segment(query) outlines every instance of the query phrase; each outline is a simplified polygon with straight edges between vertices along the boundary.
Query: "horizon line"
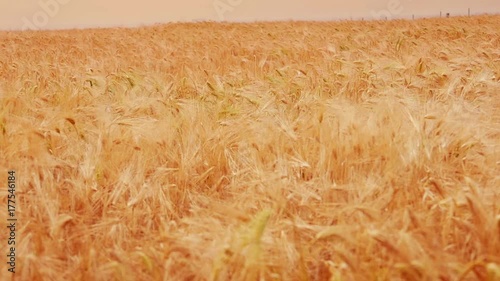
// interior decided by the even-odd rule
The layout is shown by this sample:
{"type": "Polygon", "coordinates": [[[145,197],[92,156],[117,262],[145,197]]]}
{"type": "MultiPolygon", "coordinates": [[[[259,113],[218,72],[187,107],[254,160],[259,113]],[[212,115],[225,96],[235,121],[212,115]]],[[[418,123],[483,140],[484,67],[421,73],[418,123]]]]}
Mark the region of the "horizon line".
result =
{"type": "Polygon", "coordinates": [[[320,19],[274,19],[265,20],[253,19],[231,20],[198,19],[182,20],[148,23],[113,24],[105,25],[95,25],[89,24],[71,27],[58,27],[42,29],[24,29],[20,28],[4,29],[0,28],[0,32],[30,32],[58,31],[81,30],[110,29],[130,29],[154,27],[162,25],[179,24],[199,24],[203,23],[226,24],[244,24],[267,23],[305,22],[326,22],[357,22],[361,21],[370,22],[385,21],[435,19],[440,18],[445,19],[449,18],[468,17],[493,16],[499,16],[500,12],[489,13],[489,12],[465,14],[450,14],[440,12],[440,14],[413,14],[410,16],[390,17],[381,18],[367,17],[339,17],[320,19]]]}

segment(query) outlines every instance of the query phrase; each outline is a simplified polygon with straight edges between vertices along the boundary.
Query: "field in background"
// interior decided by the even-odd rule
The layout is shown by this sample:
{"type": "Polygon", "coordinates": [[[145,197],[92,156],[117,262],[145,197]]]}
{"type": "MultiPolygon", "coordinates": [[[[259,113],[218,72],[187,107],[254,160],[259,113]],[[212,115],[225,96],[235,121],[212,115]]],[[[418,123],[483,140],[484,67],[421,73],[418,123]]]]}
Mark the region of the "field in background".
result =
{"type": "MultiPolygon", "coordinates": [[[[16,280],[478,280],[500,280],[500,35],[500,16],[402,21],[314,23],[299,22],[240,24],[174,24],[134,29],[115,29],[39,32],[1,32],[0,40],[0,182],[6,186],[8,169],[17,171],[18,230],[16,280]]],[[[7,230],[0,227],[0,280],[12,280],[6,268],[7,230]]],[[[7,220],[7,191],[1,188],[0,224],[7,220]]]]}

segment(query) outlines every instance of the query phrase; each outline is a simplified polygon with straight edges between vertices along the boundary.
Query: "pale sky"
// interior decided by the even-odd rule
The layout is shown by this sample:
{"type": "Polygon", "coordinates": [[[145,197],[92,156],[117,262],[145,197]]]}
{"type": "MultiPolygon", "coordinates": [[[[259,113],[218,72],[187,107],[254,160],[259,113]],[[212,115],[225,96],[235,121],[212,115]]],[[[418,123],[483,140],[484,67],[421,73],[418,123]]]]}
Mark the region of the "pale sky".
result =
{"type": "Polygon", "coordinates": [[[31,29],[48,29],[145,25],[177,21],[208,20],[219,21],[290,20],[308,20],[363,19],[384,18],[410,18],[413,14],[417,17],[428,16],[439,16],[440,10],[444,14],[448,12],[452,15],[466,15],[469,7],[472,14],[491,13],[500,14],[500,0],[350,0],[346,1],[334,0],[194,0],[175,1],[171,0],[142,0],[138,1],[116,0],[0,0],[0,30],[31,29]]]}

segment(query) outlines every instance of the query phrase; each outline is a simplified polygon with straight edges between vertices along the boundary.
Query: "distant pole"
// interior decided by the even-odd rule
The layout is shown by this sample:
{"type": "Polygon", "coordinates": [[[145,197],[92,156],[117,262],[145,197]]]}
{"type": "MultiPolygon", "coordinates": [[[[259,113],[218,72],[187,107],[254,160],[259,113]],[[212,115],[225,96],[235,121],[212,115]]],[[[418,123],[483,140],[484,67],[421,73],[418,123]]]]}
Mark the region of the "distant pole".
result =
{"type": "Polygon", "coordinates": [[[468,15],[470,18],[470,8],[468,8],[468,15]]]}
{"type": "Polygon", "coordinates": [[[442,11],[440,11],[440,19],[442,16],[442,11]]]}
{"type": "Polygon", "coordinates": [[[415,19],[414,15],[413,13],[412,17],[413,21],[415,19]]]}

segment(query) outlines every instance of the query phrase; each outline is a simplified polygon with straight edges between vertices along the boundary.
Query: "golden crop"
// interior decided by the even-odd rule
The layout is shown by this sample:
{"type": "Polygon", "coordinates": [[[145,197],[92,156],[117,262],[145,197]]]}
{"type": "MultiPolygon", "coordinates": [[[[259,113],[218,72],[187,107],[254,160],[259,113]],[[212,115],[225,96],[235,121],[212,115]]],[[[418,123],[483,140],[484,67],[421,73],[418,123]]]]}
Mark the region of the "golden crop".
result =
{"type": "MultiPolygon", "coordinates": [[[[500,15],[407,21],[299,22],[236,24],[223,23],[171,24],[131,29],[98,29],[32,32],[0,32],[0,181],[4,187],[8,170],[16,170],[18,226],[16,280],[471,280],[500,280],[500,51],[500,15]]],[[[7,207],[0,208],[1,280],[14,280],[6,268],[7,207]]],[[[0,189],[1,206],[7,201],[7,189],[0,189]]]]}

